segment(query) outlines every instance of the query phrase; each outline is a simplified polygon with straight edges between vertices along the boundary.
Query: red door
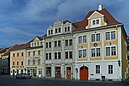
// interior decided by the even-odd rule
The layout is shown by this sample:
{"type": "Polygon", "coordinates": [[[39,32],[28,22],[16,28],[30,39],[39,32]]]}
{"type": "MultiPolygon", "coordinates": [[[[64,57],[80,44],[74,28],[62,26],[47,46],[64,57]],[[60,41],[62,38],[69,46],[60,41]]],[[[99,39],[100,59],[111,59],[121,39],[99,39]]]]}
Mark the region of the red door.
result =
{"type": "Polygon", "coordinates": [[[80,68],[80,80],[88,80],[88,68],[85,66],[84,66],[80,68]]]}

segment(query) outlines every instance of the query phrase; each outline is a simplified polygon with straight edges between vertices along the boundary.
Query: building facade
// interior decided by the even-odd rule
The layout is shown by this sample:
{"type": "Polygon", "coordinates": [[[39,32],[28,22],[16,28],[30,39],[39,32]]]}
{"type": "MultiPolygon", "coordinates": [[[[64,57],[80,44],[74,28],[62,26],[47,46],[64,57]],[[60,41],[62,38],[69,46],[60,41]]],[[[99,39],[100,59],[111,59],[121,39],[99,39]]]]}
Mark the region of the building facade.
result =
{"type": "Polygon", "coordinates": [[[23,44],[19,45],[15,45],[14,47],[10,52],[10,75],[11,75],[15,76],[16,74],[23,73],[27,73],[26,66],[25,67],[26,53],[26,49],[28,46],[28,44],[23,44]]]}
{"type": "Polygon", "coordinates": [[[39,36],[35,37],[31,42],[29,42],[30,47],[26,48],[26,57],[27,55],[26,60],[26,65],[27,73],[34,77],[42,77],[43,75],[43,71],[42,58],[44,58],[43,55],[43,45],[42,38],[44,37],[37,37],[39,36]]]}
{"type": "Polygon", "coordinates": [[[89,12],[84,20],[73,24],[77,25],[76,26],[76,28],[74,32],[74,36],[76,41],[75,51],[76,53],[75,57],[76,59],[75,70],[76,68],[75,74],[76,79],[85,80],[121,80],[125,79],[129,77],[128,67],[127,50],[127,42],[126,38],[127,36],[122,23],[121,23],[114,19],[112,15],[104,8],[102,8],[102,4],[101,6],[100,4],[98,10],[92,11],[89,12]]]}
{"type": "Polygon", "coordinates": [[[44,70],[44,75],[46,78],[50,78],[65,79],[69,79],[69,80],[73,78],[74,77],[74,73],[73,71],[74,67],[73,63],[74,61],[73,42],[74,44],[73,40],[72,31],[74,28],[71,22],[67,21],[55,21],[53,25],[49,26],[47,30],[47,35],[44,39],[44,43],[43,41],[45,47],[44,48],[44,57],[45,57],[43,61],[45,72],[44,70]]]}
{"type": "Polygon", "coordinates": [[[45,36],[41,37],[36,36],[33,40],[26,44],[21,45],[17,45],[15,49],[11,51],[10,65],[11,71],[11,75],[15,75],[18,73],[22,73],[24,72],[36,77],[54,78],[59,79],[65,79],[69,80],[73,79],[82,80],[107,80],[120,81],[125,79],[129,77],[129,72],[127,48],[127,35],[123,24],[116,20],[106,9],[101,6],[100,4],[97,10],[90,11],[82,21],[77,22],[73,22],[73,23],[67,20],[65,21],[61,21],[59,20],[55,22],[47,28],[47,33],[45,36]]]}

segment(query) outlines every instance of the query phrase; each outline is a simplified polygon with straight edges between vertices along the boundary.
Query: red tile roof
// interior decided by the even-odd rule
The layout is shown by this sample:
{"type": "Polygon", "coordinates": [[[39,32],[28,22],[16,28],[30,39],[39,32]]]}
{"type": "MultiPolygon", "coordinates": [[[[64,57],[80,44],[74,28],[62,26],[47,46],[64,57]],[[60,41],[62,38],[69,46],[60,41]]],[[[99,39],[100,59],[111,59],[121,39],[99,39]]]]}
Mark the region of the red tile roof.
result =
{"type": "Polygon", "coordinates": [[[84,19],[84,20],[77,22],[73,23],[73,24],[75,27],[76,28],[75,31],[85,30],[85,28],[88,24],[88,18],[96,11],[104,15],[104,19],[108,26],[109,25],[119,24],[121,23],[117,21],[104,7],[101,11],[96,10],[92,11],[90,11],[84,19]]]}

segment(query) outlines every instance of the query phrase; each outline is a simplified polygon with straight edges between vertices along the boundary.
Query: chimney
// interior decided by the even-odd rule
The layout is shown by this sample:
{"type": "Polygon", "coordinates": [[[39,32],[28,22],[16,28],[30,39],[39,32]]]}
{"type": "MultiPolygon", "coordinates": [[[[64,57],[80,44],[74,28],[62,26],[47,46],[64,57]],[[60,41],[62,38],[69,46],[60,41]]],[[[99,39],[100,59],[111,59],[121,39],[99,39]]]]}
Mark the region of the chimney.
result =
{"type": "Polygon", "coordinates": [[[104,7],[100,4],[98,7],[98,11],[101,11],[103,8],[104,7]]]}

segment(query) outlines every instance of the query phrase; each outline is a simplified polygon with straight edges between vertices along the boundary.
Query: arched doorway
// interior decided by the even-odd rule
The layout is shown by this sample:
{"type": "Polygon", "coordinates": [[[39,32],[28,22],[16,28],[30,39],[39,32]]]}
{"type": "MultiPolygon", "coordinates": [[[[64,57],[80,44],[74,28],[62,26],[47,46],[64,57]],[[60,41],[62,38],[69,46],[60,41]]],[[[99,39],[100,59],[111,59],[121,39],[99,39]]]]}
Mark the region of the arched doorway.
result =
{"type": "Polygon", "coordinates": [[[84,66],[83,65],[80,69],[80,80],[88,80],[88,67],[84,66]]]}

